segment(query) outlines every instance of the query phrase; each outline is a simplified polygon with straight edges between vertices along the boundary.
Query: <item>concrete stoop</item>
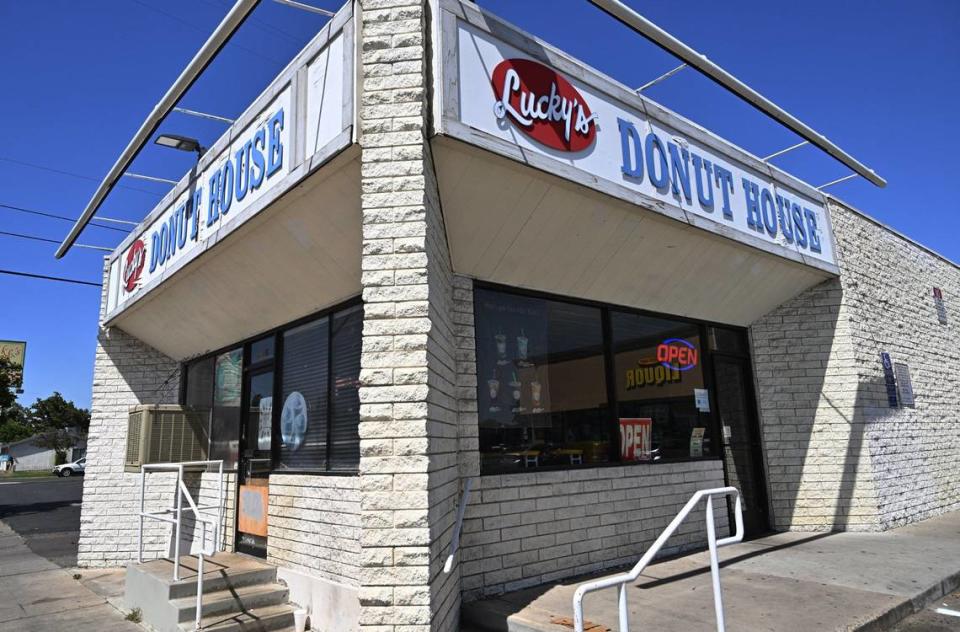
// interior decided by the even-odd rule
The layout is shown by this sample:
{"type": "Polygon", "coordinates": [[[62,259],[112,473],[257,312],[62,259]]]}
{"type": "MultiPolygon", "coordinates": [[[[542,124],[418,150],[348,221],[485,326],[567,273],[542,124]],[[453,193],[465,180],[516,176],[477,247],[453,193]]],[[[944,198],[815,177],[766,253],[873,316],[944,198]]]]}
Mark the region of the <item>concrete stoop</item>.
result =
{"type": "MultiPolygon", "coordinates": [[[[727,629],[757,632],[880,632],[960,587],[960,512],[955,512],[882,533],[779,533],[720,549],[721,575],[727,629]]],[[[631,627],[669,632],[689,632],[715,629],[709,558],[704,551],[651,564],[627,590],[631,627]]],[[[609,571],[465,603],[460,614],[465,629],[486,632],[571,632],[572,597],[579,584],[613,573],[609,571]]],[[[610,588],[586,596],[584,614],[591,632],[617,630],[617,590],[610,588]]]]}
{"type": "MultiPolygon", "coordinates": [[[[277,568],[242,554],[222,553],[205,559],[203,581],[202,630],[214,632],[260,632],[293,630],[293,606],[288,604],[289,590],[277,581],[277,568]]],[[[184,556],[181,560],[180,581],[173,581],[173,562],[169,560],[155,560],[139,564],[131,564],[127,567],[125,601],[129,609],[140,608],[143,623],[158,632],[181,632],[194,630],[197,586],[197,558],[184,556]]]]}

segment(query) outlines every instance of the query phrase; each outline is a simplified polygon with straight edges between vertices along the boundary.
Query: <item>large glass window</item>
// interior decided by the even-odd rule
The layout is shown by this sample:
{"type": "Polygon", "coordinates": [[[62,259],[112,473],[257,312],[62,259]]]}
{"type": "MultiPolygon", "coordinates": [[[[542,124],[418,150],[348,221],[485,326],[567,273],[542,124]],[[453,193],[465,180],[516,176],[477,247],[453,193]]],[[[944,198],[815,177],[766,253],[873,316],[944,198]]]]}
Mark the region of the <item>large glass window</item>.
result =
{"type": "Polygon", "coordinates": [[[359,379],[362,342],[363,312],[360,305],[333,315],[331,337],[330,432],[330,469],[353,471],[359,468],[359,379]]]}
{"type": "Polygon", "coordinates": [[[481,454],[485,471],[493,471],[557,465],[581,465],[609,461],[611,454],[608,402],[604,363],[602,322],[600,309],[477,288],[476,297],[477,316],[476,331],[481,454]]]}
{"type": "Polygon", "coordinates": [[[606,306],[587,305],[485,287],[475,288],[478,415],[482,472],[521,471],[545,467],[575,467],[608,462],[645,462],[720,457],[717,417],[711,409],[713,380],[709,367],[712,353],[748,353],[746,337],[740,329],[709,326],[663,316],[652,316],[606,306]]]}
{"type": "Polygon", "coordinates": [[[237,469],[241,440],[242,400],[247,396],[250,406],[244,450],[271,451],[273,469],[288,471],[333,471],[356,472],[359,466],[359,381],[363,318],[362,305],[342,309],[264,337],[232,350],[190,362],[185,367],[184,406],[196,412],[198,422],[209,435],[210,459],[223,459],[225,468],[237,469]],[[242,391],[245,373],[248,377],[247,392],[242,391]],[[250,364],[244,367],[244,351],[250,364]],[[281,398],[274,402],[274,392],[281,398]]]}
{"type": "Polygon", "coordinates": [[[213,389],[215,368],[215,358],[211,357],[190,363],[186,368],[186,389],[184,395],[184,406],[191,411],[196,422],[196,426],[202,433],[201,440],[204,444],[208,445],[212,420],[213,389]]]}
{"type": "Polygon", "coordinates": [[[611,323],[618,406],[618,423],[621,439],[621,459],[626,460],[659,460],[665,458],[696,458],[714,455],[713,419],[710,414],[708,392],[705,385],[699,325],[666,319],[612,311],[611,323]]]}
{"type": "Polygon", "coordinates": [[[279,469],[326,469],[327,440],[329,331],[329,320],[325,317],[287,331],[283,336],[283,356],[281,377],[283,402],[280,418],[280,434],[281,440],[279,469]]]}

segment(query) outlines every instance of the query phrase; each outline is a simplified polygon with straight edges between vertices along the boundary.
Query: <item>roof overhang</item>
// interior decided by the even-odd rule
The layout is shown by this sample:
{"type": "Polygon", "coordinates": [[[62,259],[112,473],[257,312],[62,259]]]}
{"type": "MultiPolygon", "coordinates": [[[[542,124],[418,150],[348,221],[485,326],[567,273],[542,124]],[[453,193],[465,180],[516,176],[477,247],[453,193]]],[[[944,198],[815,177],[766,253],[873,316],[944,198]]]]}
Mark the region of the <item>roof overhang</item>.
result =
{"type": "MultiPolygon", "coordinates": [[[[610,198],[692,229],[727,240],[750,256],[760,252],[808,270],[807,280],[828,278],[838,274],[831,223],[825,197],[821,192],[552,47],[468,3],[457,0],[442,0],[435,34],[443,53],[435,55],[435,132],[603,195],[584,198],[610,198]],[[564,121],[563,106],[570,106],[564,121]]],[[[445,212],[450,215],[450,184],[443,181],[442,173],[454,171],[438,160],[445,212]]],[[[475,209],[482,217],[496,211],[488,207],[475,209]]],[[[438,143],[438,152],[444,154],[453,145],[438,143]]],[[[478,160],[476,153],[456,150],[459,154],[478,160]]],[[[494,190],[500,182],[486,182],[494,190]]],[[[497,192],[488,189],[488,200],[497,192]]]]}

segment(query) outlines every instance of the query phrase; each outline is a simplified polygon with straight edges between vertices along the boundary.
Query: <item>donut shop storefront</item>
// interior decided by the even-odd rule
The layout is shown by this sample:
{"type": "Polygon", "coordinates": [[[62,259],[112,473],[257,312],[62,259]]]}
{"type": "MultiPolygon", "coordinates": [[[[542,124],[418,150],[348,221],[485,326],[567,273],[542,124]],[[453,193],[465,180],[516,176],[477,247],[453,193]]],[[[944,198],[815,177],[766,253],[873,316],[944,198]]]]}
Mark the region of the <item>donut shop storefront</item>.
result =
{"type": "MultiPolygon", "coordinates": [[[[106,565],[134,557],[135,523],[114,501],[135,499],[137,475],[124,474],[117,450],[132,404],[176,404],[204,415],[208,458],[223,459],[231,476],[225,546],[277,564],[301,601],[338,604],[344,622],[401,620],[453,630],[460,602],[635,561],[695,490],[729,484],[741,489],[748,533],[791,525],[771,512],[782,489],[768,484],[752,326],[800,294],[839,280],[831,200],[821,192],[468,2],[440,0],[421,24],[429,55],[406,41],[380,37],[385,26],[347,3],[107,261],[81,537],[81,565],[106,565]],[[472,485],[453,573],[442,572],[466,482],[472,485]],[[261,494],[262,522],[246,523],[236,511],[237,488],[261,494]],[[98,539],[104,527],[122,535],[104,547],[98,539]],[[425,605],[402,591],[426,588],[425,605]],[[422,73],[407,71],[410,54],[421,61],[422,73]]],[[[799,356],[807,353],[810,325],[800,317],[782,322],[799,356]]],[[[703,533],[691,526],[672,540],[677,549],[702,545],[703,533]]],[[[167,540],[155,533],[152,553],[164,554],[167,540]]]]}

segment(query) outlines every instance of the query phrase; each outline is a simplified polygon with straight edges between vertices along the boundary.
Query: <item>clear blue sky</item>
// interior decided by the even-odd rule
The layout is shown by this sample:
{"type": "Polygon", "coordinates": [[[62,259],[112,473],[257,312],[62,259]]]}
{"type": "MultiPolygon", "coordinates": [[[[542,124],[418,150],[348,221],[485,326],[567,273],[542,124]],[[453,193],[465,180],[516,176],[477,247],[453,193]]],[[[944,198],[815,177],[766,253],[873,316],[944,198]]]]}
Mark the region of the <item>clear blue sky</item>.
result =
{"type": "MultiPolygon", "coordinates": [[[[682,3],[628,1],[631,5],[823,133],[890,181],[884,190],[858,179],[832,188],[832,193],[955,261],[960,261],[960,204],[953,186],[960,172],[957,105],[960,101],[960,3],[953,0],[772,2],[757,0],[688,0],[682,3]]],[[[227,0],[47,0],[43,2],[0,2],[0,22],[6,27],[0,69],[6,85],[0,105],[0,203],[76,217],[140,123],[229,7],[227,0]],[[78,174],[90,179],[41,170],[22,163],[78,174]]],[[[82,406],[89,406],[99,301],[98,289],[0,275],[0,291],[6,300],[0,319],[0,339],[28,340],[24,403],[58,390],[82,406]]],[[[629,85],[641,85],[679,63],[581,0],[482,0],[482,5],[629,85]]],[[[325,22],[325,18],[264,1],[247,24],[180,104],[185,107],[231,116],[240,113],[325,22]]],[[[760,156],[795,143],[797,138],[693,71],[686,70],[646,93],[652,98],[760,156]]],[[[75,248],[62,261],[53,260],[54,245],[0,236],[0,268],[100,281],[103,253],[75,248]]],[[[114,190],[100,214],[139,221],[165,192],[166,186],[126,179],[127,188],[114,190]]],[[[846,174],[845,168],[814,148],[803,148],[776,163],[814,186],[846,174]]],[[[149,146],[136,161],[133,171],[178,179],[192,164],[190,155],[149,146]]],[[[0,230],[62,239],[70,225],[65,222],[0,209],[0,230]]],[[[220,124],[172,114],[162,129],[212,142],[224,130],[220,124]]],[[[124,233],[89,227],[79,242],[114,247],[124,233]]],[[[320,7],[336,9],[335,0],[308,0],[320,7]]]]}

